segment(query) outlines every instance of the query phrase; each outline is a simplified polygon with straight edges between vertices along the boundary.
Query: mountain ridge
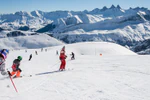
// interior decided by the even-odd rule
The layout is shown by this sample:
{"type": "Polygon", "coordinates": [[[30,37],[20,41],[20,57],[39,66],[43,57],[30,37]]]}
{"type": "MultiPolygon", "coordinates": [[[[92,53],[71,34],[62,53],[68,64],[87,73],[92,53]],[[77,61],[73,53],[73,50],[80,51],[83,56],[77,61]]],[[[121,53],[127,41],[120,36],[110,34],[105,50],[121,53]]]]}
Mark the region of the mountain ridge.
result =
{"type": "MultiPolygon", "coordinates": [[[[19,11],[14,13],[8,14],[0,14],[0,23],[2,27],[3,25],[1,24],[5,23],[9,23],[8,25],[9,27],[9,24],[14,24],[14,28],[15,26],[14,22],[15,22],[19,25],[15,25],[17,30],[17,26],[24,26],[22,25],[32,26],[32,25],[35,21],[37,24],[41,24],[41,27],[45,25],[45,24],[49,24],[53,22],[56,23],[58,19],[62,19],[61,18],[65,20],[65,19],[70,18],[76,16],[77,16],[81,19],[83,23],[88,23],[88,22],[82,19],[86,17],[86,14],[88,18],[88,15],[93,15],[93,16],[93,17],[97,17],[97,19],[100,18],[95,22],[101,21],[100,19],[105,20],[110,19],[106,17],[111,17],[113,18],[118,16],[123,15],[129,16],[135,14],[140,10],[147,12],[145,13],[150,13],[150,11],[146,8],[138,8],[140,7],[135,8],[131,8],[126,10],[122,9],[118,4],[116,8],[113,4],[110,8],[107,8],[105,5],[102,9],[96,8],[91,11],[59,11],[45,12],[38,10],[33,11],[29,12],[23,11],[19,11]],[[94,16],[96,13],[97,16],[94,16]]],[[[89,21],[89,23],[92,23],[92,22],[89,21]]],[[[38,29],[38,26],[37,27],[38,29]]]]}
{"type": "Polygon", "coordinates": [[[49,34],[55,38],[63,41],[67,43],[73,43],[87,41],[103,41],[114,42],[123,45],[132,46],[137,42],[145,40],[150,38],[150,10],[146,8],[142,7],[138,7],[134,8],[124,9],[118,5],[116,6],[112,5],[109,9],[105,5],[102,9],[96,8],[91,11],[83,10],[85,11],[64,11],[58,10],[60,11],[45,12],[38,10],[30,12],[22,11],[16,12],[13,14],[1,14],[0,17],[0,27],[5,30],[13,31],[20,30],[20,29],[25,32],[33,32],[44,33],[49,34]]]}

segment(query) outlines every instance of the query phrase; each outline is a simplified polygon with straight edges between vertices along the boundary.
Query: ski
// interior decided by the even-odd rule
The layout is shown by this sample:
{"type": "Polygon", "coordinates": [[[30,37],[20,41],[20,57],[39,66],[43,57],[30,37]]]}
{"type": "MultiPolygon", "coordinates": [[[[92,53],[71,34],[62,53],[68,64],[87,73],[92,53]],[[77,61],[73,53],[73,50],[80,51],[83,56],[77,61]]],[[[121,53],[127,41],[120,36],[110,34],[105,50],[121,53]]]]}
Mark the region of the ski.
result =
{"type": "Polygon", "coordinates": [[[23,75],[20,77],[32,77],[34,75],[23,75]]]}
{"type": "Polygon", "coordinates": [[[61,72],[70,71],[74,69],[72,68],[73,69],[70,68],[61,70],[60,69],[56,72],[61,72]]]}
{"type": "Polygon", "coordinates": [[[16,79],[26,77],[32,77],[32,75],[23,75],[19,77],[15,77],[15,76],[11,78],[16,79]]]}

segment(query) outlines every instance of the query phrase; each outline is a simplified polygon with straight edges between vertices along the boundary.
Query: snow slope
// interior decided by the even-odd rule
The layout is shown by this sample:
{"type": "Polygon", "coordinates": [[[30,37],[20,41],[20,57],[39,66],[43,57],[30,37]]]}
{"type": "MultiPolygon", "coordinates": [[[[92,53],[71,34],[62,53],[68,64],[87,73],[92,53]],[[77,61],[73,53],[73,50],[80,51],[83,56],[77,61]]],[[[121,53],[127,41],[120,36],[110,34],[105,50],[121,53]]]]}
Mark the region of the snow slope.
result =
{"type": "Polygon", "coordinates": [[[114,43],[104,42],[84,42],[86,43],[81,42],[80,43],[76,43],[67,45],[66,47],[66,49],[67,47],[66,52],[70,52],[70,54],[73,50],[76,54],[83,55],[101,55],[99,54],[108,55],[135,55],[135,53],[129,50],[124,47],[114,43]]]}
{"type": "Polygon", "coordinates": [[[23,57],[20,68],[22,69],[23,78],[14,79],[14,83],[15,83],[18,90],[17,94],[8,79],[0,80],[0,100],[60,100],[148,100],[150,97],[150,88],[149,83],[150,71],[149,62],[150,56],[145,56],[137,55],[130,51],[126,50],[120,46],[110,43],[103,43],[81,43],[66,45],[67,63],[66,67],[66,71],[61,72],[57,72],[59,68],[60,64],[59,57],[56,53],[56,50],[59,50],[65,45],[47,48],[45,49],[49,50],[41,52],[41,49],[28,49],[26,53],[25,50],[11,51],[6,61],[9,71],[13,60],[19,55],[23,57]],[[92,48],[96,48],[97,51],[102,50],[104,54],[101,56],[98,54],[93,53],[92,48]],[[70,55],[69,55],[72,51],[75,52],[75,60],[70,60],[70,55]],[[32,52],[33,57],[30,62],[28,60],[29,56],[32,52]],[[38,51],[38,55],[35,55],[35,50],[38,51]],[[28,76],[32,74],[32,78],[28,76]],[[89,51],[90,55],[86,53],[89,51]],[[108,53],[109,55],[104,55],[108,53]]]}
{"type": "Polygon", "coordinates": [[[0,38],[0,47],[1,49],[5,48],[10,49],[27,49],[25,48],[29,49],[38,48],[42,48],[52,46],[60,45],[64,44],[63,42],[59,41],[56,39],[49,36],[45,34],[41,34],[39,35],[34,35],[20,36],[16,37],[4,38],[0,38]]]}

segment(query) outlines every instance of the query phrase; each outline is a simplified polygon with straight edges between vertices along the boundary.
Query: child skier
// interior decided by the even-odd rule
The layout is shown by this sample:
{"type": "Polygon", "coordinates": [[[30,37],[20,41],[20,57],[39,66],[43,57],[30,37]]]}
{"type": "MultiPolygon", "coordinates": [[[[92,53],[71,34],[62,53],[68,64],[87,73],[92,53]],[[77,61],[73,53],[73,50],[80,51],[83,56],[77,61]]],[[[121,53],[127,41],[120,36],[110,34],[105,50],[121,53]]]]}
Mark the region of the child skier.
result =
{"type": "Polygon", "coordinates": [[[66,61],[64,60],[68,57],[65,55],[65,46],[64,46],[61,51],[60,53],[60,57],[59,57],[61,61],[60,69],[58,70],[62,71],[65,70],[66,61]]]}
{"type": "Polygon", "coordinates": [[[8,52],[9,54],[9,50],[5,49],[1,49],[3,50],[0,50],[0,71],[2,75],[8,75],[6,71],[5,70],[5,60],[7,57],[8,52]]]}
{"type": "Polygon", "coordinates": [[[20,74],[22,70],[19,67],[20,66],[20,63],[22,59],[22,57],[20,56],[17,57],[17,59],[14,60],[13,62],[12,69],[13,70],[10,74],[11,74],[11,76],[14,76],[14,78],[20,77],[20,74]],[[15,74],[16,74],[16,75],[15,74]],[[15,75],[15,76],[14,75],[15,75]]]}

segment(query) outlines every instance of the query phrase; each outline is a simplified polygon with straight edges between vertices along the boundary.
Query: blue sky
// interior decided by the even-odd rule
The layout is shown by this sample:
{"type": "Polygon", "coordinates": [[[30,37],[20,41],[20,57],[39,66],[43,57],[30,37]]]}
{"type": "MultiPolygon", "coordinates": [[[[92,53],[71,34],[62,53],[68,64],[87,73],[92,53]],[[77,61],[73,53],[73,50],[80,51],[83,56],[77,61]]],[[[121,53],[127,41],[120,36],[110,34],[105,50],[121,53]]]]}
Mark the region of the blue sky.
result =
{"type": "Polygon", "coordinates": [[[104,6],[110,7],[113,3],[116,7],[119,4],[122,8],[127,9],[130,7],[134,8],[135,7],[139,6],[140,7],[145,7],[149,9],[150,9],[150,0],[0,0],[0,13],[13,13],[17,11],[28,11],[28,12],[36,10],[46,11],[50,12],[49,11],[63,10],[67,10],[71,11],[71,10],[75,11],[92,10],[95,8],[102,8],[104,6]]]}

